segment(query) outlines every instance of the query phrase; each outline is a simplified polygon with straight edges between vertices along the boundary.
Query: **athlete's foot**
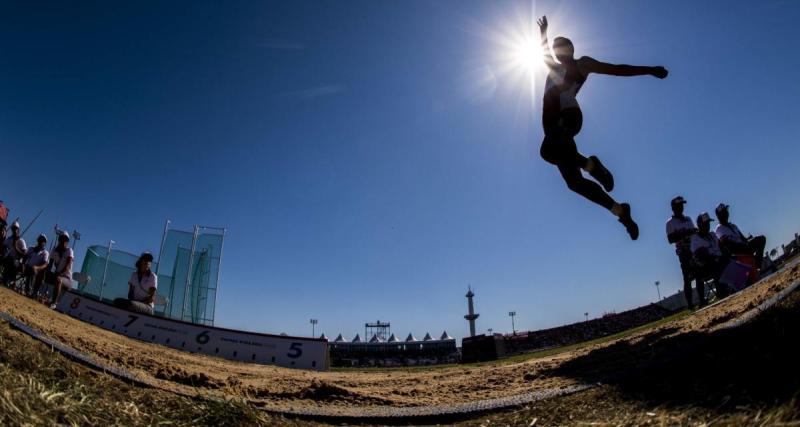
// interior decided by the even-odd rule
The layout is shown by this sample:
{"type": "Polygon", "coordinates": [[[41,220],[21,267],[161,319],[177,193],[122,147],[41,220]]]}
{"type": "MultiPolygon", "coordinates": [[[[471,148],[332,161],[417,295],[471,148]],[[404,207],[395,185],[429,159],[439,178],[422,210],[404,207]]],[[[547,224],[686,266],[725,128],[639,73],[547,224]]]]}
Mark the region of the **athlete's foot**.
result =
{"type": "Polygon", "coordinates": [[[618,221],[625,226],[626,229],[632,240],[637,240],[639,235],[639,229],[637,224],[633,220],[631,216],[631,210],[630,205],[626,203],[619,204],[621,210],[618,221]]]}
{"type": "Polygon", "coordinates": [[[606,192],[611,192],[614,187],[614,179],[611,173],[601,162],[596,156],[590,156],[588,159],[587,170],[592,177],[599,183],[602,185],[606,192]]]}

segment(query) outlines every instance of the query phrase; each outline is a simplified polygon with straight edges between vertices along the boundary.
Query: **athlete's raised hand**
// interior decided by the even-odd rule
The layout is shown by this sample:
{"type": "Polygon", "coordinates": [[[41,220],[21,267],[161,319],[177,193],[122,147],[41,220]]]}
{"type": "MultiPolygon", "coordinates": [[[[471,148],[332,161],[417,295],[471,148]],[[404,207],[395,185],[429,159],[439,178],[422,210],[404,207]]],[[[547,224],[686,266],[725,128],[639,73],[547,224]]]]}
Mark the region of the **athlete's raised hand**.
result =
{"type": "Polygon", "coordinates": [[[541,16],[543,17],[539,19],[538,18],[537,23],[540,29],[540,33],[544,35],[546,35],[548,27],[548,22],[546,16],[541,16]]]}
{"type": "Polygon", "coordinates": [[[661,79],[665,79],[668,75],[668,70],[661,66],[655,66],[657,67],[652,67],[652,70],[651,74],[655,77],[661,79]]]}

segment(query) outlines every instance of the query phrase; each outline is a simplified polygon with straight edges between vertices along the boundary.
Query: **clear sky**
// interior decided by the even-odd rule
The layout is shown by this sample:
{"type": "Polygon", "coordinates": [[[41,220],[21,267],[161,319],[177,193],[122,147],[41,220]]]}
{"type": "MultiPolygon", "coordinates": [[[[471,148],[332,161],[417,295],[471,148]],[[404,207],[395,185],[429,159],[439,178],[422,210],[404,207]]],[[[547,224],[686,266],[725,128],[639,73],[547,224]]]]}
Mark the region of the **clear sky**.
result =
{"type": "Polygon", "coordinates": [[[745,233],[766,234],[771,249],[800,229],[798,191],[800,68],[800,1],[527,1],[368,1],[334,2],[0,2],[0,197],[25,224],[42,207],[46,212],[26,236],[29,242],[56,222],[81,231],[79,263],[87,245],[116,240],[118,249],[156,252],[166,217],[178,228],[200,224],[227,227],[217,317],[218,325],[261,331],[310,334],[309,318],[319,318],[318,333],[355,335],[366,321],[391,321],[396,333],[467,335],[465,292],[469,283],[475,288],[479,330],[510,331],[509,310],[517,311],[517,329],[543,328],[638,306],[657,299],[654,281],[661,280],[663,295],[680,288],[678,262],[663,232],[671,196],[683,194],[692,217],[724,200],[732,206],[732,218],[745,233]],[[549,16],[551,34],[572,37],[577,53],[608,62],[666,66],[671,73],[667,79],[591,76],[579,95],[585,123],[577,142],[584,154],[597,154],[616,175],[615,198],[630,202],[641,229],[640,241],[632,242],[612,215],[567,190],[556,169],[539,158],[541,99],[544,71],[537,63],[532,95],[529,78],[508,59],[516,42],[535,31],[534,15],[549,16]]]}

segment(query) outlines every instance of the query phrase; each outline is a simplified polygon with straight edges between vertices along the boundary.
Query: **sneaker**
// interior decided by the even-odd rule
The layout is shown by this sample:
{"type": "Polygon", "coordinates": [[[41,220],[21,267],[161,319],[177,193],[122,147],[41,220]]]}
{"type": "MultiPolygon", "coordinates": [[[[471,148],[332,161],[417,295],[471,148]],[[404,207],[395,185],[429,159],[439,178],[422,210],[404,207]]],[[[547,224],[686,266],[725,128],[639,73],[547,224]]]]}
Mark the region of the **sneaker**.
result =
{"type": "Polygon", "coordinates": [[[611,192],[614,187],[614,180],[613,176],[609,170],[604,167],[604,166],[596,156],[591,156],[588,158],[593,164],[592,172],[588,172],[596,181],[602,185],[606,192],[611,192]]]}
{"type": "Polygon", "coordinates": [[[51,303],[53,304],[50,304],[50,309],[51,309],[55,310],[57,306],[55,303],[51,303]]]}
{"type": "Polygon", "coordinates": [[[637,224],[633,220],[631,216],[631,210],[630,205],[626,203],[621,203],[622,212],[619,217],[618,221],[625,226],[627,232],[632,240],[637,240],[639,236],[639,229],[637,224]]]}

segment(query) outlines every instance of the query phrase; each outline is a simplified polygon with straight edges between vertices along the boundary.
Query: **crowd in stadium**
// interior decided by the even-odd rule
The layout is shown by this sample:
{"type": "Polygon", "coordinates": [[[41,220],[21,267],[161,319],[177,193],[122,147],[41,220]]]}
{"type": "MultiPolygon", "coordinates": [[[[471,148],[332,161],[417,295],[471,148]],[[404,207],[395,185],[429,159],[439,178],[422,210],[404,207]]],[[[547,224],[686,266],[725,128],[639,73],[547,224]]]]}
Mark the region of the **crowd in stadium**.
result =
{"type": "Polygon", "coordinates": [[[582,322],[553,328],[527,332],[521,332],[502,336],[503,354],[510,355],[569,345],[611,335],[643,325],[650,323],[673,314],[671,311],[655,304],[645,306],[615,314],[608,314],[603,317],[582,322]]]}

